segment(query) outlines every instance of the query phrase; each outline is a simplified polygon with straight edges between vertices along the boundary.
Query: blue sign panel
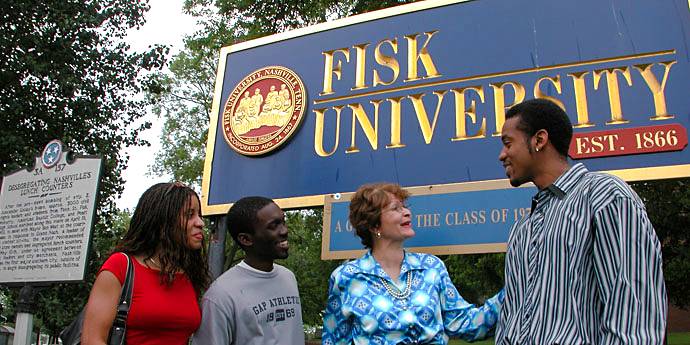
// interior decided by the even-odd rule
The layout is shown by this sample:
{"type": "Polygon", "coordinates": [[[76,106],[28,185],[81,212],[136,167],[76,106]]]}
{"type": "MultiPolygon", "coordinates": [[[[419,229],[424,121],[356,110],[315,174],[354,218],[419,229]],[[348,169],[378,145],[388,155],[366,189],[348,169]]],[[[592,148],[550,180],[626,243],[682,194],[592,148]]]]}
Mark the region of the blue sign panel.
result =
{"type": "Polygon", "coordinates": [[[202,198],[204,215],[224,213],[231,203],[246,195],[263,195],[276,199],[283,208],[322,205],[326,194],[355,191],[363,182],[394,181],[406,187],[457,184],[506,178],[497,157],[501,148],[500,135],[506,109],[523,100],[537,97],[550,98],[566,109],[577,134],[569,154],[593,171],[610,171],[628,180],[653,179],[690,176],[690,154],[687,148],[687,130],[690,120],[690,59],[685,37],[690,37],[690,13],[686,0],[645,0],[624,2],[531,0],[527,1],[427,1],[370,13],[226,47],[221,52],[207,149],[202,198]]]}
{"type": "MultiPolygon", "coordinates": [[[[412,195],[406,202],[412,213],[412,225],[416,235],[405,242],[405,246],[414,250],[437,254],[460,253],[493,252],[504,251],[511,226],[514,222],[529,215],[531,197],[537,193],[536,187],[528,187],[422,195],[412,195]]],[[[325,210],[324,229],[328,229],[323,236],[322,259],[337,259],[352,258],[360,256],[364,248],[348,221],[349,195],[341,200],[327,199],[325,210]]]]}

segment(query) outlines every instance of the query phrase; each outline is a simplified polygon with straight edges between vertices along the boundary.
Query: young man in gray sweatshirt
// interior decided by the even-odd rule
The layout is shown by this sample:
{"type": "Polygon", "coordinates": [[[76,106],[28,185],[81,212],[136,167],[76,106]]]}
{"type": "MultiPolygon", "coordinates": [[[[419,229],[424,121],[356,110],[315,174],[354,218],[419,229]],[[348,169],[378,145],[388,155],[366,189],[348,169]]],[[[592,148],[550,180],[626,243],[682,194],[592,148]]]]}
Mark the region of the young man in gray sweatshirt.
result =
{"type": "Polygon", "coordinates": [[[305,345],[299,292],[294,274],[286,268],[274,263],[274,259],[284,259],[288,257],[288,232],[283,211],[270,199],[262,197],[247,197],[239,200],[228,210],[228,230],[232,237],[246,254],[244,260],[224,273],[215,281],[204,295],[202,302],[202,320],[199,328],[193,337],[193,345],[305,345]]]}

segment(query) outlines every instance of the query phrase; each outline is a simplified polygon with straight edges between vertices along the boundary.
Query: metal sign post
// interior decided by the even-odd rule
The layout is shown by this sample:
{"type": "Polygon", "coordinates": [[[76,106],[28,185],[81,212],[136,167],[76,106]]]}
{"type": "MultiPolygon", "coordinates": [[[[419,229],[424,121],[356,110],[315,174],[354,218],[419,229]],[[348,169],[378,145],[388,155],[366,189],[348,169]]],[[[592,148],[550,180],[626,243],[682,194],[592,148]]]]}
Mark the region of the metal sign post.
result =
{"type": "Polygon", "coordinates": [[[20,345],[31,344],[31,340],[33,327],[33,317],[36,307],[36,301],[35,299],[38,288],[30,284],[24,286],[20,291],[19,298],[17,305],[17,314],[15,324],[15,331],[13,341],[13,345],[20,345]]]}
{"type": "Polygon", "coordinates": [[[226,238],[227,216],[219,216],[214,222],[212,226],[213,231],[212,234],[208,252],[208,260],[210,273],[213,280],[222,274],[225,262],[225,246],[226,238]]]}

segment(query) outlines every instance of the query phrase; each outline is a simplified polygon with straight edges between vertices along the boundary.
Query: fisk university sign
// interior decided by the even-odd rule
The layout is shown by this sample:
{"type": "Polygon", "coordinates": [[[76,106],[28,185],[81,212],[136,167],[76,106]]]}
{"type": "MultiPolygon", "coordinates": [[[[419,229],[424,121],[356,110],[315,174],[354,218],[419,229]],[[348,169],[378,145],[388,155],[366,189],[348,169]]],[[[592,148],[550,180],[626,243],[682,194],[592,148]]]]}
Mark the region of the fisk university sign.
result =
{"type": "Polygon", "coordinates": [[[389,180],[407,187],[444,192],[506,188],[505,174],[497,159],[501,147],[500,132],[509,106],[534,97],[548,98],[562,106],[571,117],[575,133],[569,156],[596,171],[609,171],[628,180],[655,179],[690,176],[690,154],[686,148],[690,106],[690,61],[686,38],[690,36],[690,11],[685,0],[595,1],[496,1],[492,0],[446,1],[426,1],[369,13],[229,46],[221,50],[203,181],[202,207],[205,215],[223,214],[233,202],[246,195],[266,195],[287,208],[321,205],[339,200],[324,196],[353,191],[363,183],[389,180]]]}

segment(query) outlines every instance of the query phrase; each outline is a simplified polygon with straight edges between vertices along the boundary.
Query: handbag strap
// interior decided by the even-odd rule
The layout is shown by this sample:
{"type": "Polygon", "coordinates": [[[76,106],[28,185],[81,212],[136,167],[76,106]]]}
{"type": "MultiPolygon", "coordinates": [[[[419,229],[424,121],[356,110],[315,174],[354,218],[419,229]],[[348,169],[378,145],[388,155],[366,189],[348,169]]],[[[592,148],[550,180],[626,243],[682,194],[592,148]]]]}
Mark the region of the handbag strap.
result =
{"type": "Polygon", "coordinates": [[[133,290],[134,271],[133,266],[132,258],[126,254],[121,253],[127,257],[127,270],[125,280],[122,287],[119,304],[118,304],[116,317],[113,322],[113,327],[125,327],[128,314],[130,308],[133,290]]]}

